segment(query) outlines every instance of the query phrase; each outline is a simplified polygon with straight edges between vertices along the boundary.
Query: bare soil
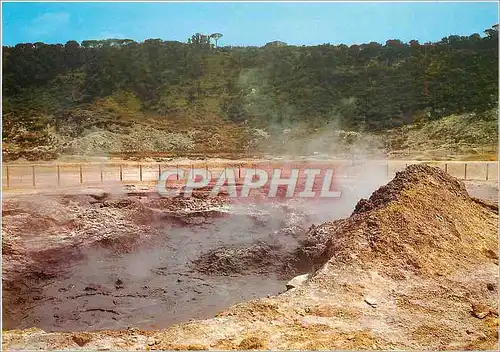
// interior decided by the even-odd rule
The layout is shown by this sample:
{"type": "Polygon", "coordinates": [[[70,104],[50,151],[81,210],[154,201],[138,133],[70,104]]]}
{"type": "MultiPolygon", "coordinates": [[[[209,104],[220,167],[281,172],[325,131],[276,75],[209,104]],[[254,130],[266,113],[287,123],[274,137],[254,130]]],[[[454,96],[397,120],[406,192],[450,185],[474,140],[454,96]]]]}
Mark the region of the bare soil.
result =
{"type": "Polygon", "coordinates": [[[412,165],[366,199],[359,201],[349,217],[317,225],[300,204],[242,205],[229,204],[225,198],[166,199],[157,197],[64,196],[36,201],[36,196],[4,200],[4,329],[37,328],[3,331],[3,348],[16,349],[262,349],[495,349],[498,343],[498,264],[497,211],[485,194],[495,193],[495,186],[486,191],[475,184],[466,185],[481,201],[470,196],[465,185],[439,169],[423,165],[412,165]],[[305,272],[311,274],[302,286],[284,292],[284,280],[305,272]],[[215,318],[169,325],[193,318],[207,318],[218,312],[215,318]],[[229,305],[269,294],[269,298],[259,298],[225,308],[229,305]]]}

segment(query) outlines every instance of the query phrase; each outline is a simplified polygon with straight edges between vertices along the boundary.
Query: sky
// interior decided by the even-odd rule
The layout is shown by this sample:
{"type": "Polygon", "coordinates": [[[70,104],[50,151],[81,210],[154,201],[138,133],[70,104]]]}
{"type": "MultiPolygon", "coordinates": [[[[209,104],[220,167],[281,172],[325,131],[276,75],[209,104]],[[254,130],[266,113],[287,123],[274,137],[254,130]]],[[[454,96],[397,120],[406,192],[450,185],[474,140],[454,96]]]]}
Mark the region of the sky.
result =
{"type": "Polygon", "coordinates": [[[399,39],[405,42],[415,39],[421,42],[436,41],[450,35],[469,35],[475,33],[483,34],[484,30],[498,23],[498,2],[421,2],[375,3],[371,2],[343,3],[334,2],[326,3],[243,3],[239,2],[183,3],[176,2],[152,3],[137,2],[105,3],[76,2],[56,3],[40,3],[2,2],[2,36],[3,46],[26,42],[65,43],[70,40],[82,41],[91,39],[124,38],[140,41],[151,38],[156,39],[185,41],[196,32],[207,34],[218,32],[224,34],[218,44],[238,46],[252,45],[261,46],[271,41],[280,40],[292,45],[343,44],[359,44],[373,41],[383,43],[390,39],[399,39]]]}

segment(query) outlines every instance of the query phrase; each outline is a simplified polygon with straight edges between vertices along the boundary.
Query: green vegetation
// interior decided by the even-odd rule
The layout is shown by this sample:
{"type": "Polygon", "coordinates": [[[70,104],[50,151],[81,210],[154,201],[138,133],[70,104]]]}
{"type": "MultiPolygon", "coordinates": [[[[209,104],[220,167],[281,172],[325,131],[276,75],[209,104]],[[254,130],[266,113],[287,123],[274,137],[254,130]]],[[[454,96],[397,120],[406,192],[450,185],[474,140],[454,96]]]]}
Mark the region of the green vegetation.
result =
{"type": "Polygon", "coordinates": [[[387,131],[384,135],[387,148],[392,156],[397,158],[431,160],[452,159],[487,160],[497,160],[498,150],[498,109],[493,109],[487,112],[479,114],[474,113],[458,115],[451,115],[437,120],[409,125],[387,131]]]}
{"type": "MultiPolygon", "coordinates": [[[[485,31],[485,35],[451,36],[434,43],[403,42],[390,39],[384,44],[298,46],[276,41],[261,47],[218,47],[217,43],[223,34],[195,34],[186,43],[150,39],[140,43],[127,39],[92,40],[53,45],[41,43],[27,43],[3,48],[3,130],[4,154],[14,158],[30,150],[37,150],[31,158],[38,158],[42,148],[47,158],[62,153],[87,153],[136,150],[229,152],[256,149],[265,135],[282,136],[284,131],[332,133],[341,130],[376,134],[406,125],[436,121],[445,116],[469,116],[463,123],[474,125],[480,123],[479,119],[498,105],[498,33],[495,27],[485,31]],[[165,139],[170,141],[150,141],[147,137],[165,139]]],[[[274,151],[279,150],[282,140],[278,138],[266,146],[274,151]]]]}

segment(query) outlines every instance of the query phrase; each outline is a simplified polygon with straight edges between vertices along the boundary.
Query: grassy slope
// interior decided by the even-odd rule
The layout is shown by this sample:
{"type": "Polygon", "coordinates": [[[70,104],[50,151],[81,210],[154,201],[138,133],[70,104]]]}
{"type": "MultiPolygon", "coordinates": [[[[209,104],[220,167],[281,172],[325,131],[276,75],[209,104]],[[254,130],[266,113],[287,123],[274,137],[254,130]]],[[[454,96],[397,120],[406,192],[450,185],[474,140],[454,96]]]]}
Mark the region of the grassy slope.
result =
{"type": "Polygon", "coordinates": [[[468,114],[447,116],[439,120],[418,124],[411,125],[396,129],[387,132],[387,143],[390,156],[396,158],[439,159],[493,160],[497,160],[498,130],[498,110],[493,110],[481,115],[472,115],[468,114]]]}

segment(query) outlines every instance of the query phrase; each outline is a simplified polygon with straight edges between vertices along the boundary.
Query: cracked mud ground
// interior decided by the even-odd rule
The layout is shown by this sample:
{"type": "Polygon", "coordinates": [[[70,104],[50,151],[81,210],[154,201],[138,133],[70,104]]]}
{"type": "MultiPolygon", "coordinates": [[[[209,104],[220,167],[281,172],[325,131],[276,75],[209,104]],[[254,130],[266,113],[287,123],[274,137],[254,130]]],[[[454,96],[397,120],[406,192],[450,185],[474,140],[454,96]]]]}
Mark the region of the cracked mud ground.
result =
{"type": "Polygon", "coordinates": [[[35,326],[51,331],[117,329],[130,327],[157,328],[195,318],[206,318],[235,303],[283,291],[285,279],[295,272],[284,265],[283,259],[297,242],[294,236],[300,230],[296,223],[305,218],[276,204],[256,212],[245,206],[229,206],[224,197],[160,198],[156,195],[119,197],[103,194],[88,195],[64,195],[50,198],[39,196],[4,201],[4,329],[25,328],[35,326]],[[287,231],[288,244],[278,242],[282,231],[287,231]],[[211,267],[205,266],[209,257],[211,267]]]}

